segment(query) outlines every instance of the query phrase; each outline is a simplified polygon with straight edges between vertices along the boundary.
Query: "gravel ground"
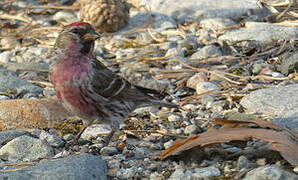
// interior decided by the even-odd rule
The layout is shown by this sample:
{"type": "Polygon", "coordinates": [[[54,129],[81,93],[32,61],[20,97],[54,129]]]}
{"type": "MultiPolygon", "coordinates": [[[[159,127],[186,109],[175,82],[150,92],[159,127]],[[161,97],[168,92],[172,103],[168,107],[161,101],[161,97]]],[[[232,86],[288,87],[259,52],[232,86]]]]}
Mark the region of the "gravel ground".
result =
{"type": "Polygon", "coordinates": [[[168,93],[163,100],[179,104],[179,109],[148,107],[135,110],[121,126],[121,130],[108,146],[104,146],[103,140],[105,135],[110,132],[110,126],[103,124],[92,125],[83,133],[78,145],[72,145],[75,135],[82,126],[80,119],[68,124],[69,128],[49,122],[70,116],[59,111],[59,116],[45,111],[38,117],[33,110],[46,109],[53,106],[45,104],[27,104],[33,100],[38,101],[55,96],[54,90],[48,79],[48,73],[53,44],[62,26],[79,20],[78,1],[69,0],[59,1],[20,1],[14,0],[0,3],[0,33],[0,115],[0,179],[150,179],[154,180],[171,179],[266,179],[274,180],[285,179],[297,179],[297,165],[292,165],[276,152],[267,150],[261,153],[268,143],[253,138],[242,142],[223,143],[186,151],[179,155],[161,160],[159,156],[161,152],[172,145],[174,141],[207,131],[212,126],[212,120],[219,118],[234,120],[264,119],[269,120],[298,133],[298,78],[297,73],[298,54],[297,47],[298,27],[285,24],[285,17],[275,23],[268,22],[268,17],[273,15],[267,10],[259,8],[254,0],[236,1],[223,0],[210,2],[206,0],[172,1],[151,0],[147,1],[128,1],[135,6],[130,8],[130,20],[126,26],[113,34],[104,34],[102,38],[96,42],[94,55],[112,70],[135,84],[168,93]],[[24,121],[35,118],[39,121],[24,121]],[[21,108],[23,113],[15,113],[21,108]],[[17,124],[12,118],[18,119],[17,124]]]}

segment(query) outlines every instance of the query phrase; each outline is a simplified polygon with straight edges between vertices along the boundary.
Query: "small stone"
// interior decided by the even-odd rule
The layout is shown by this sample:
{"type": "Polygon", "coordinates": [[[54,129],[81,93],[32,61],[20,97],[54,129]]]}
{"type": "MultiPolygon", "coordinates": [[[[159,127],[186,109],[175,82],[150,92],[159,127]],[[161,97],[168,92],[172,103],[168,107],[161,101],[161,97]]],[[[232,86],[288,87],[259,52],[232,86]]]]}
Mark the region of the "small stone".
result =
{"type": "Polygon", "coordinates": [[[94,148],[98,149],[102,149],[104,146],[105,145],[101,143],[97,143],[95,144],[91,144],[93,145],[89,146],[90,149],[94,148]]]}
{"type": "Polygon", "coordinates": [[[207,19],[203,19],[201,22],[200,20],[200,24],[203,28],[215,30],[219,30],[229,26],[235,25],[235,22],[230,19],[216,18],[208,18],[207,19]]]}
{"type": "Polygon", "coordinates": [[[74,140],[75,136],[72,134],[67,134],[63,136],[63,139],[66,141],[70,141],[74,140]]]}
{"type": "Polygon", "coordinates": [[[126,169],[122,168],[118,171],[117,170],[116,176],[120,179],[127,179],[135,177],[138,171],[137,167],[135,166],[131,167],[126,169]]]}
{"type": "Polygon", "coordinates": [[[201,103],[207,105],[208,104],[212,104],[215,100],[216,99],[212,96],[207,94],[203,94],[205,95],[201,96],[201,103]]]}
{"type": "Polygon", "coordinates": [[[62,147],[65,143],[60,137],[53,135],[45,131],[42,131],[39,136],[40,139],[42,140],[46,140],[49,144],[50,145],[54,147],[62,147]]]}
{"type": "Polygon", "coordinates": [[[168,110],[162,109],[161,110],[157,112],[157,116],[161,119],[163,120],[167,120],[168,118],[168,117],[173,113],[168,110]]]}
{"type": "Polygon", "coordinates": [[[5,51],[1,53],[0,54],[0,63],[3,63],[4,64],[9,62],[13,56],[13,52],[11,51],[5,51]]]}
{"type": "Polygon", "coordinates": [[[172,115],[169,116],[168,119],[169,122],[176,122],[180,120],[180,116],[172,114],[172,115]]]}
{"type": "Polygon", "coordinates": [[[23,97],[23,99],[38,99],[38,95],[33,93],[26,93],[23,97]]]}
{"type": "Polygon", "coordinates": [[[10,98],[8,96],[4,95],[0,95],[0,100],[9,100],[10,98]]]}
{"type": "Polygon", "coordinates": [[[296,173],[298,173],[298,166],[294,168],[293,171],[296,173]]]}
{"type": "Polygon", "coordinates": [[[60,158],[65,157],[70,155],[70,152],[65,150],[62,151],[58,153],[56,151],[57,154],[52,158],[60,158]]]}
{"type": "Polygon", "coordinates": [[[85,131],[82,133],[81,138],[85,140],[89,141],[93,139],[95,139],[99,136],[108,135],[111,131],[110,127],[108,125],[104,124],[94,124],[94,125],[87,127],[85,131]]]}
{"type": "Polygon", "coordinates": [[[184,132],[186,135],[195,134],[198,132],[198,127],[195,125],[188,125],[187,127],[186,125],[184,132]]]}
{"type": "Polygon", "coordinates": [[[78,21],[78,19],[76,15],[70,12],[63,11],[59,11],[53,16],[53,20],[58,21],[56,22],[62,21],[66,22],[68,24],[78,21]]]}
{"type": "Polygon", "coordinates": [[[55,90],[52,88],[44,88],[43,91],[43,95],[46,97],[50,97],[55,96],[55,90]]]}
{"type": "Polygon", "coordinates": [[[161,46],[160,44],[160,48],[161,50],[165,50],[165,51],[169,49],[173,48],[177,46],[177,43],[173,42],[164,42],[161,46]]]}
{"type": "Polygon", "coordinates": [[[164,180],[163,174],[162,176],[161,174],[157,172],[152,172],[154,173],[150,174],[150,178],[149,176],[150,180],[164,180]]]}
{"type": "Polygon", "coordinates": [[[139,148],[137,146],[134,150],[134,154],[136,158],[143,158],[145,155],[145,150],[143,148],[139,148]]]}
{"type": "Polygon", "coordinates": [[[201,94],[206,92],[214,90],[218,90],[220,87],[215,84],[211,82],[201,82],[196,85],[196,90],[197,94],[201,94]]]}
{"type": "Polygon", "coordinates": [[[260,166],[262,166],[266,165],[266,159],[264,158],[260,158],[262,159],[257,159],[256,163],[260,166]]]}
{"type": "Polygon", "coordinates": [[[207,82],[208,80],[208,78],[205,73],[196,73],[196,74],[187,80],[187,82],[186,86],[193,89],[196,89],[196,85],[200,82],[207,82]]]}
{"type": "Polygon", "coordinates": [[[174,141],[172,139],[169,141],[164,143],[164,148],[167,149],[172,146],[174,141]]]}
{"type": "Polygon", "coordinates": [[[283,55],[283,57],[281,63],[278,67],[278,70],[283,74],[287,75],[293,72],[298,71],[298,55],[297,51],[295,52],[283,55]]]}
{"type": "Polygon", "coordinates": [[[245,156],[241,156],[238,158],[237,165],[237,170],[240,171],[251,168],[253,168],[257,167],[257,164],[253,163],[251,163],[245,156]]]}
{"type": "Polygon", "coordinates": [[[282,74],[278,72],[272,72],[271,75],[272,77],[279,78],[283,78],[286,77],[282,74]]]}
{"type": "Polygon", "coordinates": [[[197,108],[194,104],[187,104],[183,106],[182,109],[187,111],[194,112],[198,109],[197,108]]]}
{"type": "Polygon", "coordinates": [[[194,169],[194,173],[192,175],[193,177],[198,179],[201,178],[209,178],[214,177],[222,175],[221,174],[220,170],[216,167],[212,166],[209,167],[197,168],[194,169]]]}
{"type": "Polygon", "coordinates": [[[226,101],[224,100],[220,100],[222,101],[216,101],[213,103],[212,104],[212,108],[211,106],[212,111],[216,113],[216,112],[219,113],[223,111],[225,104],[226,106],[226,101]]]}
{"type": "Polygon", "coordinates": [[[151,113],[155,114],[156,113],[160,110],[156,107],[152,106],[147,106],[149,107],[136,108],[138,109],[134,110],[135,113],[141,115],[149,115],[151,113]]]}
{"type": "Polygon", "coordinates": [[[108,146],[104,147],[100,150],[100,153],[103,155],[113,155],[117,153],[118,153],[118,152],[117,148],[113,147],[106,147],[108,146]]]}
{"type": "Polygon", "coordinates": [[[210,46],[206,46],[199,50],[190,57],[190,60],[195,60],[207,58],[211,57],[215,57],[222,56],[222,52],[221,51],[218,47],[213,45],[208,45],[210,46]]]}

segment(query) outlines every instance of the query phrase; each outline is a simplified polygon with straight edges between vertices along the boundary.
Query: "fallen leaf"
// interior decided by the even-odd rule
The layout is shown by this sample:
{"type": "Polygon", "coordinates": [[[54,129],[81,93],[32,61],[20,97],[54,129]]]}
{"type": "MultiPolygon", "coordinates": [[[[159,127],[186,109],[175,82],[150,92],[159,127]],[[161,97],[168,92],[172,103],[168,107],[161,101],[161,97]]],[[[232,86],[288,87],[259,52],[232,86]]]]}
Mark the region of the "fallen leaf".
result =
{"type": "MultiPolygon", "coordinates": [[[[160,157],[163,159],[173,155],[177,155],[182,152],[191,149],[195,147],[201,147],[218,143],[230,142],[236,140],[245,141],[249,139],[254,138],[262,140],[271,143],[268,149],[279,151],[282,157],[288,161],[291,165],[298,166],[298,158],[297,154],[298,150],[298,141],[297,134],[279,126],[273,123],[264,121],[254,120],[256,121],[245,121],[247,122],[239,121],[234,121],[229,123],[253,123],[263,127],[269,127],[280,130],[278,131],[269,129],[251,128],[242,127],[232,128],[225,128],[216,130],[212,130],[196,135],[192,136],[185,140],[176,140],[171,147],[163,151],[160,157]]],[[[224,120],[219,120],[222,122],[224,120]]]]}

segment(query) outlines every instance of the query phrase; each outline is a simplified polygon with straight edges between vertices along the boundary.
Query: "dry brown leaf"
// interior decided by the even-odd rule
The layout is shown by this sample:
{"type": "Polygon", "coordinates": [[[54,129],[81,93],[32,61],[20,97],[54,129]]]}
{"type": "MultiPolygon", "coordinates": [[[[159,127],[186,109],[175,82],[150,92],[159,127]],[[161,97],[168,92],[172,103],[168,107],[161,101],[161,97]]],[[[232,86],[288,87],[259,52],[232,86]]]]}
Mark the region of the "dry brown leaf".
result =
{"type": "Polygon", "coordinates": [[[216,124],[220,124],[224,126],[222,127],[239,127],[240,125],[249,124],[254,124],[260,126],[258,127],[268,128],[276,130],[280,130],[288,132],[290,135],[297,139],[298,139],[298,133],[296,133],[286,128],[280,126],[270,121],[260,120],[261,119],[256,120],[244,121],[232,120],[216,119],[212,121],[214,122],[212,123],[216,124]]]}
{"type": "MultiPolygon", "coordinates": [[[[230,128],[226,129],[213,130],[202,133],[198,135],[195,135],[185,140],[179,140],[175,141],[173,145],[169,148],[163,151],[160,158],[164,159],[172,155],[176,155],[186,150],[199,146],[204,146],[219,143],[228,142],[236,140],[240,140],[244,141],[253,138],[259,139],[267,142],[271,143],[270,148],[272,150],[279,151],[283,158],[296,167],[298,164],[298,158],[297,154],[298,150],[298,143],[297,134],[292,132],[288,134],[288,131],[277,131],[268,129],[246,128],[230,128]],[[294,134],[295,136],[291,135],[294,134]]],[[[256,121],[256,123],[266,126],[272,126],[272,124],[263,122],[256,121]]]]}

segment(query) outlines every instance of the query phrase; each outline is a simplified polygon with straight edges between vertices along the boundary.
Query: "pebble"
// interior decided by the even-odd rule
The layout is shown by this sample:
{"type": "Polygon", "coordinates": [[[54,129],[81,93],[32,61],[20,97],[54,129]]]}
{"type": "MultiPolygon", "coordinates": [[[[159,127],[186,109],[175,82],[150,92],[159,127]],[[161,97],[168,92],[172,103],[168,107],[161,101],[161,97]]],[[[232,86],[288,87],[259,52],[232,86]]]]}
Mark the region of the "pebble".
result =
{"type": "Polygon", "coordinates": [[[196,73],[196,74],[187,80],[186,86],[193,89],[196,89],[196,85],[201,82],[207,82],[208,80],[208,78],[205,73],[196,73]]]}
{"type": "Polygon", "coordinates": [[[185,127],[184,132],[186,135],[196,134],[198,131],[198,127],[195,125],[189,125],[185,127]]]}
{"type": "Polygon", "coordinates": [[[183,106],[182,109],[185,110],[189,111],[190,112],[194,112],[198,109],[197,108],[194,104],[187,104],[183,106]]]}
{"type": "Polygon", "coordinates": [[[102,124],[94,124],[94,125],[87,127],[85,131],[83,133],[82,132],[81,139],[89,141],[93,139],[96,139],[98,136],[107,135],[111,132],[111,130],[109,126],[110,125],[102,124]]]}
{"type": "Polygon", "coordinates": [[[102,148],[101,147],[100,153],[103,155],[113,155],[117,153],[118,153],[118,152],[117,148],[113,147],[109,147],[107,146],[102,148]]]}
{"type": "Polygon", "coordinates": [[[219,90],[220,87],[217,85],[211,82],[201,82],[197,84],[196,87],[196,93],[199,94],[205,93],[209,91],[215,90],[219,90]]]}
{"type": "Polygon", "coordinates": [[[229,26],[235,25],[235,22],[233,20],[226,18],[207,18],[209,19],[204,19],[201,21],[200,22],[201,27],[206,29],[219,30],[225,28],[229,26]]]}
{"type": "Polygon", "coordinates": [[[169,122],[176,122],[180,120],[181,119],[180,116],[172,114],[172,115],[169,116],[168,119],[169,122]]]}
{"type": "Polygon", "coordinates": [[[167,149],[172,146],[174,141],[172,140],[169,141],[164,143],[164,148],[167,149]]]}
{"type": "Polygon", "coordinates": [[[211,57],[215,57],[222,56],[222,52],[221,51],[218,47],[213,45],[208,45],[210,46],[205,46],[197,51],[196,53],[192,54],[192,57],[191,55],[190,60],[198,60],[211,57]]]}
{"type": "Polygon", "coordinates": [[[256,168],[258,165],[255,163],[250,162],[245,156],[239,156],[239,158],[238,158],[236,167],[238,171],[242,171],[247,169],[256,168]]]}
{"type": "Polygon", "coordinates": [[[49,144],[50,145],[54,147],[62,147],[65,143],[60,137],[53,135],[45,131],[42,131],[39,136],[40,139],[42,140],[46,140],[49,144]]]}
{"type": "Polygon", "coordinates": [[[210,167],[196,168],[184,171],[181,167],[177,168],[176,166],[176,169],[172,174],[169,179],[169,180],[182,179],[190,180],[193,179],[202,179],[214,177],[222,175],[219,169],[213,166],[208,166],[210,167]]]}
{"type": "Polygon", "coordinates": [[[13,52],[11,51],[5,51],[1,53],[0,54],[0,63],[4,64],[9,62],[13,56],[13,52]]]}
{"type": "Polygon", "coordinates": [[[8,96],[4,95],[0,95],[0,100],[6,100],[10,99],[8,96]]]}
{"type": "Polygon", "coordinates": [[[298,63],[298,53],[296,52],[292,52],[294,53],[287,53],[281,57],[283,58],[280,65],[278,65],[278,69],[282,74],[287,75],[290,73],[294,72],[296,70],[297,72],[297,67],[298,66],[294,65],[298,63]]]}
{"type": "Polygon", "coordinates": [[[67,23],[68,24],[78,21],[79,21],[78,17],[73,13],[64,11],[58,11],[57,14],[56,12],[52,18],[54,20],[60,22],[58,21],[63,21],[67,23]]]}

